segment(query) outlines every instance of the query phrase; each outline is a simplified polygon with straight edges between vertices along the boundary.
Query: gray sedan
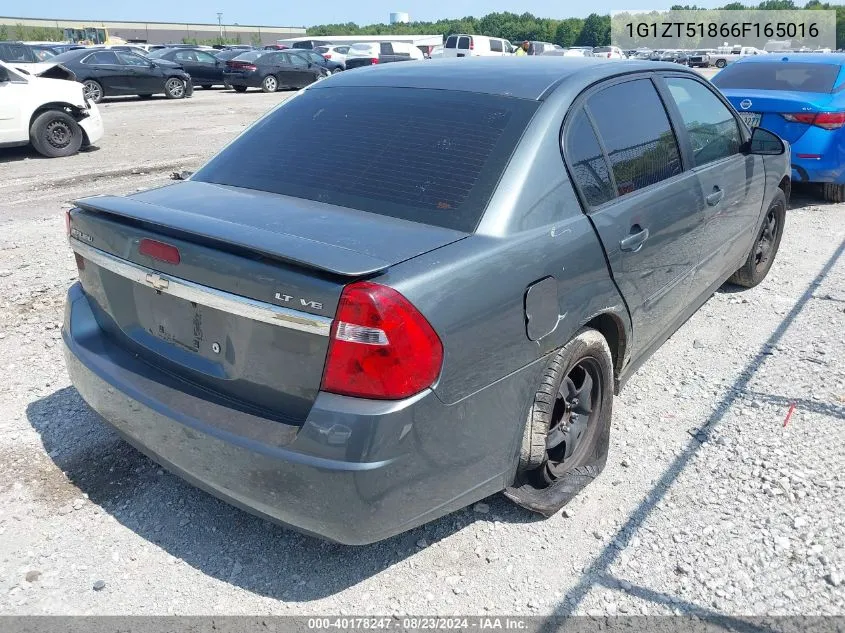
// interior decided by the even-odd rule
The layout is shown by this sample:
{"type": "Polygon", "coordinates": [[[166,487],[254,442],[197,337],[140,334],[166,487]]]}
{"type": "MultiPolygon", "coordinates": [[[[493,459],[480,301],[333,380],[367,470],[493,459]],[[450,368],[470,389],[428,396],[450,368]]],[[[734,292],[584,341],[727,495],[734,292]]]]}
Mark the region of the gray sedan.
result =
{"type": "Polygon", "coordinates": [[[361,544],[384,539],[501,491],[517,503],[547,516],[557,511],[603,470],[607,456],[614,394],[648,357],[726,281],[752,287],[766,276],[778,251],[790,188],[789,147],[765,129],[748,130],[727,101],[699,75],[672,64],[541,57],[444,60],[428,64],[391,64],[344,73],[312,85],[264,116],[184,182],[123,197],[101,196],[79,200],[67,219],[80,279],[69,291],[63,331],[69,375],[84,399],[140,451],[203,489],[255,514],[340,543],[361,544]]]}

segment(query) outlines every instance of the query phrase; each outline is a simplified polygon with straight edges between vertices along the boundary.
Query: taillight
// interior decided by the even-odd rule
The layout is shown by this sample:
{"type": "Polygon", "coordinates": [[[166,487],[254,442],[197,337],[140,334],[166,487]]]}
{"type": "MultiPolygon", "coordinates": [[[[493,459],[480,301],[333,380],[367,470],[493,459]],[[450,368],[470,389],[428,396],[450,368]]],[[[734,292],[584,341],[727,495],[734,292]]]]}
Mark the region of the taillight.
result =
{"type": "Polygon", "coordinates": [[[469,50],[474,50],[474,41],[471,37],[470,40],[469,50]]]}
{"type": "Polygon", "coordinates": [[[176,265],[180,264],[180,253],[177,247],[154,240],[146,239],[142,239],[139,246],[139,253],[152,258],[169,264],[176,265]]]}
{"type": "Polygon", "coordinates": [[[323,56],[326,60],[330,60],[332,57],[332,55],[327,53],[328,54],[324,54],[323,56]]]}
{"type": "Polygon", "coordinates": [[[818,113],[785,113],[781,115],[786,121],[797,122],[812,125],[825,129],[830,130],[841,128],[845,123],[845,112],[820,112],[818,113]]]}
{"type": "Polygon", "coordinates": [[[376,399],[399,399],[409,397],[431,386],[437,378],[442,367],[443,351],[441,341],[427,320],[405,297],[391,288],[371,282],[357,282],[347,286],[342,293],[332,330],[321,390],[348,396],[376,399]]]}
{"type": "Polygon", "coordinates": [[[379,59],[377,58],[371,58],[370,63],[371,61],[371,65],[374,65],[379,63],[379,59]]]}

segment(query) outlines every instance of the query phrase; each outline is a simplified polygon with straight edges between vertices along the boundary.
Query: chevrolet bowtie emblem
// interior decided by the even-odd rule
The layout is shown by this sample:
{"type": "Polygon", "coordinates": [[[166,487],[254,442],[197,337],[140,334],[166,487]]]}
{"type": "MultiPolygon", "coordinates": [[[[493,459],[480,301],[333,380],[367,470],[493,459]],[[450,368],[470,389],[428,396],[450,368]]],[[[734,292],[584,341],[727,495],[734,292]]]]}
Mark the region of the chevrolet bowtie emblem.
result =
{"type": "Polygon", "coordinates": [[[146,275],[146,282],[156,290],[163,290],[168,288],[169,284],[168,280],[161,277],[157,274],[150,273],[146,275]]]}

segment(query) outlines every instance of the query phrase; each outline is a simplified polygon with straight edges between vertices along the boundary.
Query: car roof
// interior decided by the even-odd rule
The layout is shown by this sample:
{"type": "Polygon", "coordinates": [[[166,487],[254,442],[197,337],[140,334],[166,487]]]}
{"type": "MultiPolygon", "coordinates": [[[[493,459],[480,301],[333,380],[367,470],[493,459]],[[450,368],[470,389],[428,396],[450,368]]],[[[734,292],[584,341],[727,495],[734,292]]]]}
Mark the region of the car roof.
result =
{"type": "Polygon", "coordinates": [[[312,89],[329,89],[335,87],[394,87],[447,90],[490,94],[542,101],[558,84],[571,82],[586,85],[607,77],[639,71],[671,70],[675,72],[686,72],[698,76],[693,70],[687,71],[676,64],[628,60],[616,62],[588,57],[538,56],[529,60],[515,57],[478,57],[441,59],[415,63],[398,63],[377,65],[357,69],[353,72],[337,74],[330,81],[313,84],[312,89]]]}
{"type": "Polygon", "coordinates": [[[738,60],[734,63],[744,63],[779,62],[779,61],[841,65],[845,64],[845,54],[841,53],[783,53],[774,52],[763,55],[750,56],[738,60]]]}

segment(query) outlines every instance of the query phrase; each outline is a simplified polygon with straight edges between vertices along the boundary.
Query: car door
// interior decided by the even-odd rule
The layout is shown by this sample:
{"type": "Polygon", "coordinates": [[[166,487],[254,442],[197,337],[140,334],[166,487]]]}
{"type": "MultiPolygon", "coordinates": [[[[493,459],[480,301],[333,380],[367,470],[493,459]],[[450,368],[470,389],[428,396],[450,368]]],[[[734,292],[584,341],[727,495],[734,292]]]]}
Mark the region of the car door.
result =
{"type": "Polygon", "coordinates": [[[129,94],[150,94],[162,92],[164,83],[163,74],[160,68],[154,65],[153,61],[130,52],[117,51],[116,54],[120,63],[126,67],[131,77],[129,94]]]}
{"type": "Polygon", "coordinates": [[[212,84],[218,84],[222,83],[222,78],[224,65],[219,62],[215,57],[203,51],[194,51],[196,68],[199,77],[202,77],[201,81],[196,81],[193,83],[212,84]]]}
{"type": "Polygon", "coordinates": [[[589,90],[572,106],[564,131],[564,153],[569,170],[585,208],[602,242],[613,277],[629,308],[633,326],[632,352],[634,356],[647,350],[668,332],[685,307],[698,259],[702,218],[697,192],[697,177],[684,169],[680,148],[668,115],[656,87],[650,78],[637,74],[600,85],[589,90]],[[636,103],[636,107],[618,107],[636,103]]]}
{"type": "Polygon", "coordinates": [[[172,61],[181,65],[185,71],[191,76],[194,85],[201,85],[206,80],[204,67],[198,63],[197,56],[193,50],[187,49],[175,51],[172,57],[172,61]]]}
{"type": "Polygon", "coordinates": [[[27,97],[32,91],[28,81],[23,77],[18,75],[12,70],[0,66],[0,144],[21,142],[29,139],[28,121],[29,117],[23,117],[23,105],[27,97]]]}
{"type": "Polygon", "coordinates": [[[735,271],[739,261],[746,257],[754,236],[760,213],[765,186],[763,156],[742,153],[742,146],[747,137],[732,111],[706,83],[688,75],[677,76],[665,75],[662,80],[666,86],[667,100],[676,112],[678,126],[686,129],[685,140],[692,172],[696,175],[700,205],[704,222],[701,240],[701,261],[693,291],[698,294],[708,291],[710,287],[735,271]]]}
{"type": "Polygon", "coordinates": [[[117,51],[101,50],[93,53],[81,61],[86,68],[88,76],[101,84],[107,96],[131,94],[135,94],[134,89],[134,80],[132,67],[121,63],[117,51]]]}
{"type": "Polygon", "coordinates": [[[298,54],[278,53],[279,62],[279,78],[281,86],[299,88],[312,84],[315,78],[315,72],[309,66],[309,62],[302,56],[298,54]]]}

